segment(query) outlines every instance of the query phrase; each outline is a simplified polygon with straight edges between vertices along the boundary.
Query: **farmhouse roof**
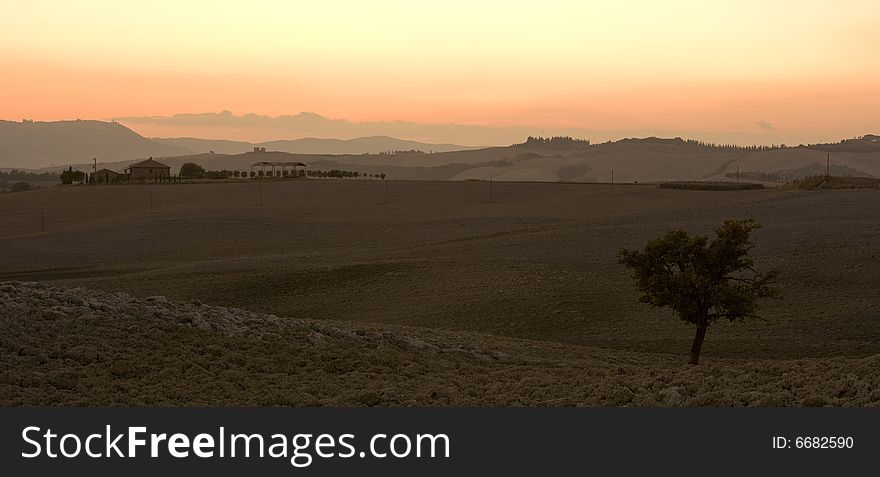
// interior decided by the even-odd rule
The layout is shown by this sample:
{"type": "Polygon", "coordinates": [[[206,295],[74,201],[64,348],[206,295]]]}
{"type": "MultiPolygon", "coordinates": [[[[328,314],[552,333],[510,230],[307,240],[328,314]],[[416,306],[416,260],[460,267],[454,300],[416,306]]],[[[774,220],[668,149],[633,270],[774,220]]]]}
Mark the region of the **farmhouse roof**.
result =
{"type": "Polygon", "coordinates": [[[109,173],[112,174],[117,175],[121,175],[118,172],[104,168],[103,168],[96,171],[95,170],[95,174],[109,173]]]}
{"type": "Polygon", "coordinates": [[[140,168],[170,168],[170,166],[160,163],[151,158],[146,160],[145,160],[129,165],[127,169],[140,168]]]}

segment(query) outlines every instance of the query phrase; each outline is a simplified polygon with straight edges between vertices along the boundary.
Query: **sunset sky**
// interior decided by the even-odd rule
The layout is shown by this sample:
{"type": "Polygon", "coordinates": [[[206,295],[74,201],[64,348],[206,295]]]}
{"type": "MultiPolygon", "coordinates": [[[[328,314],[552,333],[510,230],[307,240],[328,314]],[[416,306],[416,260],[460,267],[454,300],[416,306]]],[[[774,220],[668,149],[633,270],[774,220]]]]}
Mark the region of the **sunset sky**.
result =
{"type": "MultiPolygon", "coordinates": [[[[603,136],[623,136],[646,129],[675,131],[705,138],[732,138],[738,142],[814,142],[880,132],[880,4],[877,0],[593,1],[318,1],[32,1],[5,2],[0,22],[0,118],[12,120],[101,119],[167,116],[179,113],[221,112],[275,116],[311,111],[330,118],[359,122],[386,121],[532,126],[540,129],[579,128],[603,136]]],[[[123,120],[144,135],[216,137],[257,140],[297,137],[296,131],[236,128],[123,120]]]]}

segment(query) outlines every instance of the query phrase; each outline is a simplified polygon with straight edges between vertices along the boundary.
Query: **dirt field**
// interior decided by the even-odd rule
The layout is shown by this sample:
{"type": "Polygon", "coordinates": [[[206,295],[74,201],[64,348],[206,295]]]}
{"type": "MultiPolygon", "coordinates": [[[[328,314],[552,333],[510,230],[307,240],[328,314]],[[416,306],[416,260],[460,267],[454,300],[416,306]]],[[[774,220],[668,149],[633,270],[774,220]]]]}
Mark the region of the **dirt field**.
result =
{"type": "Polygon", "coordinates": [[[753,216],[763,223],[756,252],[758,267],[780,269],[783,300],[768,304],[762,314],[768,320],[710,326],[702,358],[708,366],[758,359],[767,360],[840,357],[867,358],[880,350],[880,212],[878,191],[799,191],[795,190],[699,191],[665,190],[650,186],[614,186],[546,183],[493,183],[479,182],[389,182],[371,181],[317,181],[140,186],[71,187],[0,196],[0,280],[37,281],[59,286],[126,292],[138,297],[157,295],[273,314],[286,319],[333,320],[383,326],[392,325],[433,329],[529,340],[535,348],[576,356],[588,349],[632,353],[648,361],[684,363],[694,331],[667,313],[636,303],[637,293],[625,269],[615,262],[618,248],[635,247],[673,227],[709,233],[725,219],[753,216]]]}
{"type": "Polygon", "coordinates": [[[858,359],[761,360],[744,362],[725,360],[697,367],[684,365],[673,356],[616,351],[457,332],[282,318],[224,307],[170,301],[163,297],[136,299],[122,293],[109,293],[0,282],[0,322],[4,336],[0,341],[0,401],[6,405],[295,405],[397,406],[406,405],[653,406],[880,406],[880,355],[858,359]]]}

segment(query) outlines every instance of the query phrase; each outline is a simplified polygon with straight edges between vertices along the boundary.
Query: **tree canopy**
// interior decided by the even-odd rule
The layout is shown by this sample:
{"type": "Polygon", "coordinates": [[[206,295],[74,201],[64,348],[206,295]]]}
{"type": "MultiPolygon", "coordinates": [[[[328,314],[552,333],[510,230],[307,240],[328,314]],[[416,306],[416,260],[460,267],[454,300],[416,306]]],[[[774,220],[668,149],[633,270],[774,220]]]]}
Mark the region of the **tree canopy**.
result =
{"type": "Polygon", "coordinates": [[[693,236],[682,230],[669,231],[662,237],[652,240],[641,250],[620,250],[619,262],[633,270],[633,277],[642,293],[640,301],[659,307],[668,307],[683,321],[696,325],[697,331],[691,351],[691,364],[697,364],[706,329],[710,323],[723,318],[733,321],[740,319],[757,317],[758,300],[762,298],[776,298],[780,293],[772,286],[778,274],[775,270],[762,273],[754,270],[754,261],[749,255],[757,243],[751,233],[761,225],[753,219],[726,221],[715,233],[715,237],[710,240],[707,236],[693,236]]]}
{"type": "Polygon", "coordinates": [[[62,184],[71,184],[75,182],[84,182],[86,177],[84,171],[74,170],[70,168],[63,172],[60,177],[62,184]]]}
{"type": "Polygon", "coordinates": [[[181,167],[179,175],[183,178],[203,178],[205,174],[205,169],[200,165],[196,163],[188,162],[190,163],[184,163],[181,167]]]}

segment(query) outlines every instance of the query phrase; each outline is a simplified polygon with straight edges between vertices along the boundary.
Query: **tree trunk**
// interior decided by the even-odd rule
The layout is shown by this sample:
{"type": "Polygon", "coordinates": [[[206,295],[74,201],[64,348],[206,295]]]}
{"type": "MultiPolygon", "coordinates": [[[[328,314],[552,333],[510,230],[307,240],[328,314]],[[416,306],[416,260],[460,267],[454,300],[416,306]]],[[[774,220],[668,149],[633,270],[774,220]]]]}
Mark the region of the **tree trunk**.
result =
{"type": "Polygon", "coordinates": [[[701,319],[697,325],[697,331],[692,346],[689,364],[693,365],[697,365],[699,361],[701,349],[705,336],[708,324],[706,319],[701,319]]]}

